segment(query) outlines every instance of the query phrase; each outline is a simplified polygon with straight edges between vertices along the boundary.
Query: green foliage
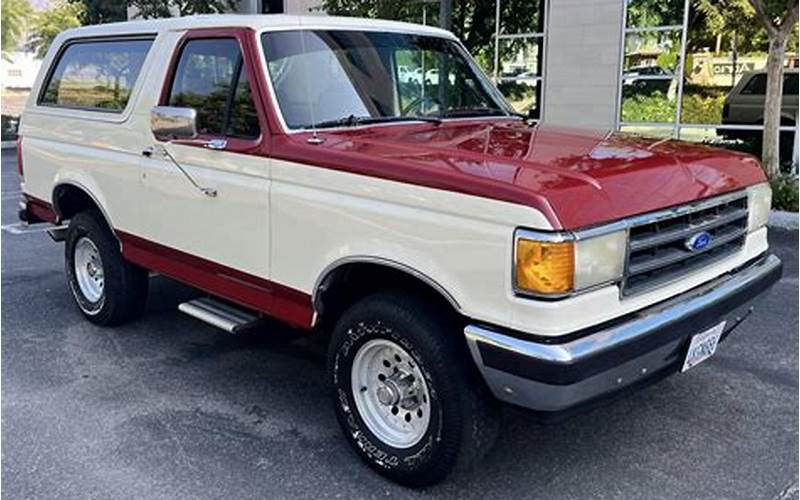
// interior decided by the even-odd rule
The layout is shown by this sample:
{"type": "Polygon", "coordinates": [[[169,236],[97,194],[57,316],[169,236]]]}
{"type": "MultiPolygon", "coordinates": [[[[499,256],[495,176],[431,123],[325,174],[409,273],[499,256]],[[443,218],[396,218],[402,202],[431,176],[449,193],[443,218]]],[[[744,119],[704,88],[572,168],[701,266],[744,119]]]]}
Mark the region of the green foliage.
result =
{"type": "Polygon", "coordinates": [[[33,12],[27,0],[4,0],[2,5],[0,25],[2,34],[2,56],[7,58],[9,54],[15,51],[18,47],[27,23],[33,12]]]}
{"type": "Polygon", "coordinates": [[[127,19],[127,2],[123,0],[68,0],[69,3],[82,5],[83,9],[80,16],[81,23],[87,25],[126,21],[127,19]]]}
{"type": "Polygon", "coordinates": [[[666,95],[660,92],[654,92],[650,94],[638,94],[623,98],[622,111],[622,120],[630,122],[662,122],[671,123],[675,121],[676,111],[676,102],[667,98],[666,95]]]}
{"type": "MultiPolygon", "coordinates": [[[[495,13],[495,2],[484,0],[462,0],[453,2],[452,30],[463,42],[465,46],[478,61],[484,69],[491,70],[493,66],[494,53],[495,13]]],[[[324,0],[323,7],[328,14],[335,15],[390,19],[421,23],[423,9],[426,4],[414,1],[378,0],[324,0]]],[[[501,32],[506,33],[535,32],[542,30],[539,21],[539,2],[531,0],[502,0],[501,5],[501,32]]],[[[427,24],[436,24],[438,20],[438,3],[428,3],[427,8],[427,24]]],[[[518,48],[509,43],[501,47],[501,59],[518,48]]]]}
{"type": "Polygon", "coordinates": [[[692,13],[690,25],[689,50],[696,50],[706,47],[716,47],[716,36],[723,36],[723,48],[733,49],[734,43],[739,53],[762,51],[766,50],[768,46],[765,32],[754,19],[755,11],[748,0],[692,0],[692,13]]]}
{"type": "Polygon", "coordinates": [[[779,210],[785,210],[794,212],[798,212],[798,176],[790,174],[782,174],[774,177],[770,182],[773,190],[773,208],[779,210]]]}
{"type": "MultiPolygon", "coordinates": [[[[327,13],[334,15],[412,21],[421,22],[424,4],[420,2],[403,2],[380,0],[326,0],[323,7],[327,13]]],[[[429,4],[427,8],[429,14],[434,10],[438,15],[438,4],[429,4]]]]}
{"type": "Polygon", "coordinates": [[[628,0],[627,12],[628,18],[628,26],[647,27],[666,25],[676,25],[681,23],[682,12],[684,3],[683,0],[628,0]]]}
{"type": "Polygon", "coordinates": [[[719,89],[686,85],[684,88],[682,108],[682,123],[717,124],[721,123],[723,110],[726,94],[725,89],[719,89]]]}
{"type": "Polygon", "coordinates": [[[677,68],[680,55],[680,46],[674,46],[667,52],[663,52],[658,55],[656,62],[659,67],[664,68],[677,68]]]}
{"type": "Polygon", "coordinates": [[[138,17],[147,19],[152,18],[156,18],[171,17],[173,13],[171,9],[180,16],[184,16],[200,14],[208,14],[229,12],[233,10],[237,4],[237,0],[128,0],[129,5],[138,9],[138,17]]]}
{"type": "Polygon", "coordinates": [[[49,48],[55,37],[65,30],[81,26],[80,17],[83,13],[84,6],[80,4],[56,2],[50,9],[36,13],[31,23],[29,33],[29,45],[36,53],[38,58],[44,58],[49,48]]]}

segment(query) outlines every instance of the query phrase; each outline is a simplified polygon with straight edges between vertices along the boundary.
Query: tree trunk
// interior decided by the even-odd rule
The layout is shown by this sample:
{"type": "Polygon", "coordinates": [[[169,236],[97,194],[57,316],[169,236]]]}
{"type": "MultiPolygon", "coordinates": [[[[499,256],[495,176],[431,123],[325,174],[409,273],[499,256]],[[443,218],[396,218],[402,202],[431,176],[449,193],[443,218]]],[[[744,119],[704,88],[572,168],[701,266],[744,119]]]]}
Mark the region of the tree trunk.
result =
{"type": "Polygon", "coordinates": [[[765,101],[762,164],[768,176],[772,178],[779,174],[779,148],[783,79],[783,68],[788,36],[777,35],[771,38],[769,46],[769,53],[767,63],[767,85],[765,101]]]}
{"type": "Polygon", "coordinates": [[[441,28],[447,30],[451,30],[452,26],[452,14],[453,0],[440,0],[439,24],[441,28]]]}

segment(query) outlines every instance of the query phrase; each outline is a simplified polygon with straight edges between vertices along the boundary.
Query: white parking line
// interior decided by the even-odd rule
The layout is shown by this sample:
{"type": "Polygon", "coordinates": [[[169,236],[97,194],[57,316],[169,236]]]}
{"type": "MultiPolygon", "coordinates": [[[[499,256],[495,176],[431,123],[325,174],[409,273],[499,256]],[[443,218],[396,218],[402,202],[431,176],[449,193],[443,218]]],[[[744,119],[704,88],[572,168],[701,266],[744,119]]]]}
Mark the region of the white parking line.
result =
{"type": "Polygon", "coordinates": [[[50,231],[56,229],[63,229],[67,226],[55,226],[48,223],[29,225],[17,222],[19,223],[7,224],[0,227],[0,229],[10,234],[17,235],[38,233],[50,231]]]}
{"type": "Polygon", "coordinates": [[[22,193],[22,191],[11,191],[7,192],[3,192],[1,197],[0,198],[0,199],[4,201],[7,200],[18,199],[22,193]]]}

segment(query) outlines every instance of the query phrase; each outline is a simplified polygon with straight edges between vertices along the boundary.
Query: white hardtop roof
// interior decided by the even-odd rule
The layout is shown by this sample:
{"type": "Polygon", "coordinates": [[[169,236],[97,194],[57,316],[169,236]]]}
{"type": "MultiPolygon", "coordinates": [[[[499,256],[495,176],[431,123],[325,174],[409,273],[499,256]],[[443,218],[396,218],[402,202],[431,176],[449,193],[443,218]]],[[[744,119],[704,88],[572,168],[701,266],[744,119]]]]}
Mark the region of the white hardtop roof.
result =
{"type": "Polygon", "coordinates": [[[254,30],[271,29],[282,30],[294,28],[319,29],[338,29],[399,32],[455,38],[450,32],[438,28],[409,23],[381,20],[350,17],[341,17],[322,15],[301,16],[278,14],[256,15],[222,14],[220,15],[202,15],[146,20],[142,20],[87,26],[68,30],[62,34],[63,38],[108,36],[150,33],[158,33],[166,31],[179,31],[202,28],[249,28],[254,30]]]}

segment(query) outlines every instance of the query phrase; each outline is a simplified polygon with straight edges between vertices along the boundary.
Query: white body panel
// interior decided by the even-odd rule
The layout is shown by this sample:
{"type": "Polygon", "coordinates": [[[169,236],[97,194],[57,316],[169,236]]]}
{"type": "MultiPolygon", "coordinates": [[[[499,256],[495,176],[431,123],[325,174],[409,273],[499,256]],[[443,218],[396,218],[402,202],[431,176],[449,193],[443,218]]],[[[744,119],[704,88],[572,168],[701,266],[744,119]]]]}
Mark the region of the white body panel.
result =
{"type": "Polygon", "coordinates": [[[182,33],[168,32],[159,37],[152,50],[156,52],[156,60],[163,61],[151,70],[149,78],[155,84],[146,86],[142,91],[136,117],[147,136],[147,146],[155,147],[155,153],[149,158],[141,157],[140,166],[142,206],[147,213],[147,225],[139,228],[136,235],[265,279],[269,278],[269,162],[266,158],[179,144],[163,144],[155,140],[150,130],[150,110],[157,105],[173,53],[182,33]],[[212,198],[205,195],[189,182],[168,157],[158,153],[160,147],[166,148],[190,176],[201,186],[215,189],[218,195],[212,198]]]}
{"type": "MultiPolygon", "coordinates": [[[[248,26],[256,30],[296,28],[300,21],[293,16],[269,16],[269,25],[262,16],[202,17],[82,28],[59,35],[42,67],[48,68],[55,51],[67,37],[158,32],[126,111],[117,115],[36,106],[36,97],[42,78],[40,74],[23,118],[21,134],[24,138],[25,193],[50,202],[54,187],[63,181],[83,187],[102,206],[114,228],[264,278],[311,295],[324,273],[340,262],[375,259],[393,262],[424,276],[446,293],[466,317],[534,334],[554,336],[594,325],[668,298],[711,279],[767,250],[766,228],[750,234],[743,249],[734,256],[652,292],[621,300],[617,286],[610,286],[564,300],[548,302],[516,297],[512,291],[512,251],[514,228],[552,229],[546,218],[539,211],[520,205],[317,167],[193,147],[171,145],[169,149],[199,183],[219,190],[216,198],[206,197],[184,179],[167,159],[142,157],[142,150],[156,143],[149,126],[150,109],[156,105],[170,58],[181,32],[189,27],[248,26]]],[[[414,31],[451,37],[440,30],[396,23],[376,23],[375,29],[414,31]]],[[[356,21],[313,17],[314,26],[345,28],[356,21]]]]}

